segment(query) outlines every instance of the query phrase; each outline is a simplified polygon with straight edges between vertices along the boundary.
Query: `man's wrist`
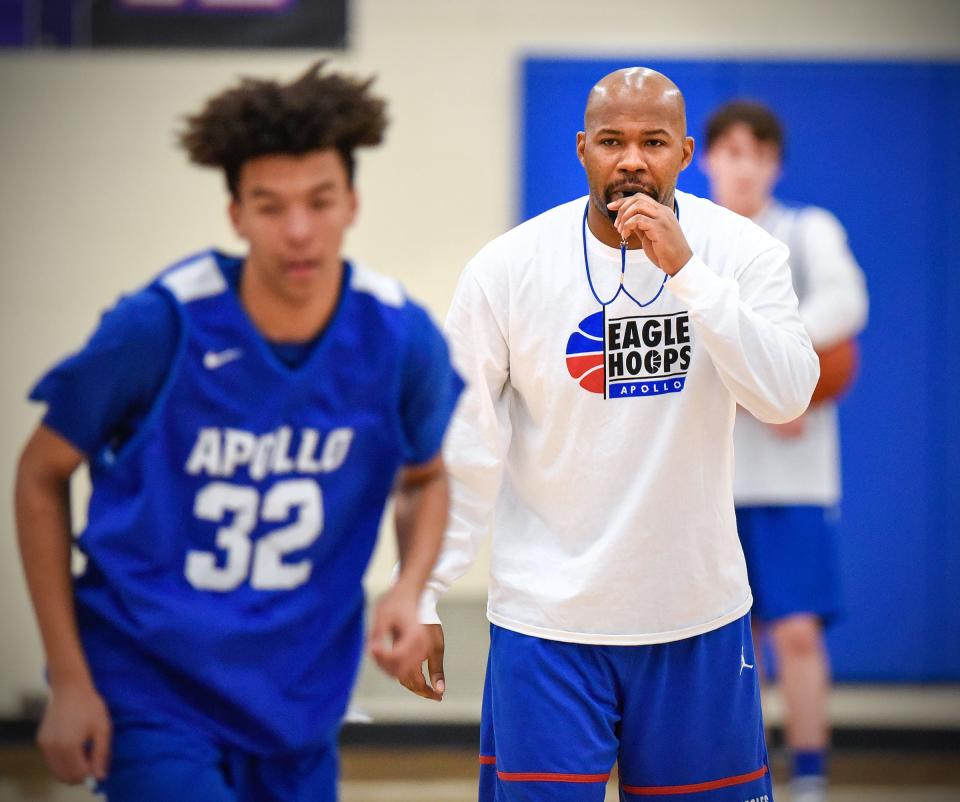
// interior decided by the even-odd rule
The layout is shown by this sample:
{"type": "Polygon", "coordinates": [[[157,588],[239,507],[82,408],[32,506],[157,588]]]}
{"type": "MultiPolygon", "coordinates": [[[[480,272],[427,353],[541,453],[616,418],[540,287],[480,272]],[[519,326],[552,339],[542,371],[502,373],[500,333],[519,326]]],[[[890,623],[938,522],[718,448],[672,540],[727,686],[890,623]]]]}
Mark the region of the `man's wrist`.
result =
{"type": "Polygon", "coordinates": [[[676,268],[671,271],[666,271],[671,278],[675,276],[690,262],[693,257],[693,253],[690,249],[686,255],[686,256],[676,268]]]}
{"type": "Polygon", "coordinates": [[[53,691],[71,689],[94,689],[93,679],[88,669],[84,666],[70,666],[56,667],[48,664],[47,673],[49,686],[53,691]]]}
{"type": "Polygon", "coordinates": [[[400,574],[397,579],[390,592],[394,597],[416,603],[419,598],[423,588],[422,584],[415,581],[400,574]]]}

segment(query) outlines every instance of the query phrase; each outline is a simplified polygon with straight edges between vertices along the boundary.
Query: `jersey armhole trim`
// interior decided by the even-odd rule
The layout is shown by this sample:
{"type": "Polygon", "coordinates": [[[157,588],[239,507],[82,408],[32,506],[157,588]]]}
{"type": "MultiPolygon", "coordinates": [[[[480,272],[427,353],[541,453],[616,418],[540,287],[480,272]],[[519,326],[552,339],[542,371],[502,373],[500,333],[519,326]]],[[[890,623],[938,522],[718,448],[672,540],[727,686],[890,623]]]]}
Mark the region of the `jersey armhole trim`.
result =
{"type": "Polygon", "coordinates": [[[129,455],[136,450],[155,425],[157,419],[163,411],[179,372],[179,368],[186,350],[188,338],[188,322],[185,312],[172,291],[162,283],[154,286],[165,302],[172,307],[178,324],[177,343],[173,358],[168,367],[168,374],[164,379],[160,389],[140,425],[131,437],[115,452],[108,447],[100,449],[90,463],[109,470],[115,469],[125,463],[129,455]]]}
{"type": "MultiPolygon", "coordinates": [[[[415,463],[409,461],[412,444],[408,441],[401,410],[404,398],[407,363],[411,346],[409,327],[401,324],[399,328],[402,336],[401,356],[397,363],[399,368],[395,373],[395,397],[397,402],[393,409],[392,420],[395,433],[399,447],[399,470],[415,463]]],[[[407,299],[404,305],[399,311],[402,316],[407,305],[411,302],[407,299]]]]}

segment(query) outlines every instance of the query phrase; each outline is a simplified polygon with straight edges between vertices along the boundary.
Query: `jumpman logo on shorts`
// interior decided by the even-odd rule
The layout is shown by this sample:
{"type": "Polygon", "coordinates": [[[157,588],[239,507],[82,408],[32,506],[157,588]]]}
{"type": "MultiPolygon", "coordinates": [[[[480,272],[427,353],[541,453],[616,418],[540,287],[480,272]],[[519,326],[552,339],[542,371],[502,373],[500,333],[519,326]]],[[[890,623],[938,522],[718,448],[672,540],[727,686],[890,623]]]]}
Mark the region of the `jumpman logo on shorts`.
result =
{"type": "Polygon", "coordinates": [[[742,673],[745,668],[751,669],[755,668],[753,664],[747,664],[745,660],[744,646],[741,649],[741,661],[740,674],[742,677],[742,673]]]}

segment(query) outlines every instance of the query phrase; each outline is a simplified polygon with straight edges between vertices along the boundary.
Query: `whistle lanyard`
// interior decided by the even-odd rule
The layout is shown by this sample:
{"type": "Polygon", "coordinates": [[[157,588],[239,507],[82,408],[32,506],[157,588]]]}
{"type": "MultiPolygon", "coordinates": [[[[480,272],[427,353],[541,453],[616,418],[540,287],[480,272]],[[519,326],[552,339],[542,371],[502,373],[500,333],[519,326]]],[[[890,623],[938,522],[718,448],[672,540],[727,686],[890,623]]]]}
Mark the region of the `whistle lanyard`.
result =
{"type": "Polygon", "coordinates": [[[612,297],[605,302],[599,297],[592,281],[588,257],[587,238],[587,220],[589,208],[589,199],[584,210],[582,225],[582,239],[585,270],[591,291],[598,303],[604,308],[615,300],[622,291],[641,308],[647,307],[656,301],[661,294],[669,275],[664,273],[663,279],[655,295],[646,302],[641,302],[631,294],[625,285],[626,251],[627,253],[626,243],[622,241],[620,246],[621,260],[621,273],[619,287],[612,297]]]}

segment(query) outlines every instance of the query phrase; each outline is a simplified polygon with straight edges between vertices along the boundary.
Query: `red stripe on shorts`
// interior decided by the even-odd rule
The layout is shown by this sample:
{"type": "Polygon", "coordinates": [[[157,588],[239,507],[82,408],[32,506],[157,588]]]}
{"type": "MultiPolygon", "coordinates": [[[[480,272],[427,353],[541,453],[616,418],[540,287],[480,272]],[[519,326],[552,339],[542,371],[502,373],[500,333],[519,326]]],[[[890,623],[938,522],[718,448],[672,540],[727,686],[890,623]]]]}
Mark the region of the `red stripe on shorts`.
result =
{"type": "Polygon", "coordinates": [[[759,769],[749,773],[707,782],[685,785],[653,787],[655,786],[642,787],[623,785],[623,790],[629,794],[641,796],[672,795],[688,794],[722,788],[746,783],[760,778],[767,774],[768,770],[766,765],[759,769]]]}
{"type": "Polygon", "coordinates": [[[502,781],[515,782],[553,782],[576,783],[588,783],[607,782],[610,776],[609,772],[605,774],[576,774],[554,773],[514,773],[497,771],[498,776],[502,781]]]}
{"type": "Polygon", "coordinates": [[[495,756],[489,755],[482,755],[482,753],[479,757],[479,761],[481,765],[496,765],[496,760],[495,756]]]}

